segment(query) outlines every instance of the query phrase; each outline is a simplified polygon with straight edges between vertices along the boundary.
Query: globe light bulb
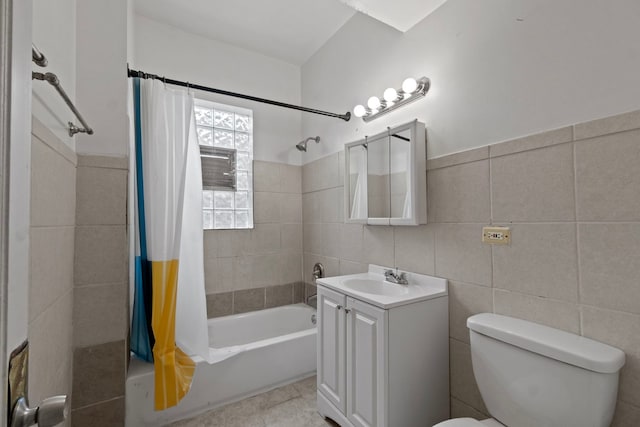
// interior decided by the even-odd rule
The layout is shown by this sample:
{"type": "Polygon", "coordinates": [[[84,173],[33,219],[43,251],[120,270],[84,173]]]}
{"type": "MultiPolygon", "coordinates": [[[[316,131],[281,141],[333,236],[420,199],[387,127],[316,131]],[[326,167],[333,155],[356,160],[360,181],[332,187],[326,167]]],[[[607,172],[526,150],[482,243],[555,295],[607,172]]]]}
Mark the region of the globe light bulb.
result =
{"type": "Polygon", "coordinates": [[[373,96],[369,98],[367,104],[369,108],[373,110],[377,110],[380,107],[381,103],[379,98],[375,96],[373,96]]]}
{"type": "Polygon", "coordinates": [[[397,99],[398,95],[397,91],[393,88],[387,88],[384,92],[383,96],[386,101],[389,102],[393,102],[397,99]]]}
{"type": "Polygon", "coordinates": [[[405,93],[409,94],[413,93],[416,89],[417,87],[417,83],[415,79],[410,77],[410,78],[405,79],[402,84],[402,89],[405,93]]]}
{"type": "Polygon", "coordinates": [[[362,117],[366,114],[366,110],[364,106],[362,105],[356,105],[353,110],[354,115],[357,117],[362,117]]]}

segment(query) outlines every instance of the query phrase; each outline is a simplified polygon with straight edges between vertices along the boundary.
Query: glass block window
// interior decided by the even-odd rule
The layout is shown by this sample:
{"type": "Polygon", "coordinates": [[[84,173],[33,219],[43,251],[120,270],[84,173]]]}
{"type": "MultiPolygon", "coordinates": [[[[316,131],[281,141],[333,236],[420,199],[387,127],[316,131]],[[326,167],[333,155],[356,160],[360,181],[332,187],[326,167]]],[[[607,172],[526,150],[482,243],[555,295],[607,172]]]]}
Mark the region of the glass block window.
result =
{"type": "Polygon", "coordinates": [[[253,119],[251,110],[196,99],[195,111],[197,131],[203,165],[203,219],[204,229],[242,229],[253,228],[253,119]],[[227,163],[217,157],[234,157],[233,167],[229,168],[227,163]],[[220,185],[220,177],[228,177],[235,185],[220,185]],[[212,185],[211,178],[216,176],[216,185],[212,185]]]}

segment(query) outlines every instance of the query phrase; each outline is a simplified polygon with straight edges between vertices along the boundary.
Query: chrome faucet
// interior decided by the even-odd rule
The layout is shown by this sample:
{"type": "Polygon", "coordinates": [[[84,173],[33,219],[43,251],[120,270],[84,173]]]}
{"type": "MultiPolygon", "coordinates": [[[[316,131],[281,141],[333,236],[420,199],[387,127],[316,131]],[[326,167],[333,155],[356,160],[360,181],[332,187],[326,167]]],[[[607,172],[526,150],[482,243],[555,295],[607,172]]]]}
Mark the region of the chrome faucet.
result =
{"type": "Polygon", "coordinates": [[[393,270],[389,269],[384,271],[385,279],[387,281],[392,283],[404,285],[408,285],[408,281],[404,272],[398,274],[398,270],[397,267],[395,273],[393,270]]]}

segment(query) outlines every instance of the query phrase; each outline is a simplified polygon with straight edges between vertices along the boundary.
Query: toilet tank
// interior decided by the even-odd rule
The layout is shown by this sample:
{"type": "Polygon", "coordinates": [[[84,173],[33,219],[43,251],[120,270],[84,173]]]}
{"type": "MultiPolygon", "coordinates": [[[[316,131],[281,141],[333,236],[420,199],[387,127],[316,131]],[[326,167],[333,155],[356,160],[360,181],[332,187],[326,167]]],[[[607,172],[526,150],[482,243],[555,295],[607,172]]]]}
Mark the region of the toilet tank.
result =
{"type": "Polygon", "coordinates": [[[606,427],[610,425],[615,409],[618,386],[619,371],[624,364],[625,356],[621,350],[587,338],[527,321],[489,313],[471,316],[466,322],[470,331],[471,351],[474,375],[487,408],[492,417],[509,427],[606,427]]]}

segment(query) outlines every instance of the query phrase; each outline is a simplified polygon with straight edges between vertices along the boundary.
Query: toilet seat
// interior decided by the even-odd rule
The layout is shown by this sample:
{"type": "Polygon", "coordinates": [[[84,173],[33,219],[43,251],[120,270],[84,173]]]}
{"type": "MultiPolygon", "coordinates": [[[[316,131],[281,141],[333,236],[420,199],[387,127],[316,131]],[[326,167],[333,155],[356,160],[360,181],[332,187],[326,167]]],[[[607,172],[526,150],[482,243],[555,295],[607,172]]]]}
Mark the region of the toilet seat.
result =
{"type": "Polygon", "coordinates": [[[456,418],[439,423],[432,427],[505,427],[505,426],[492,418],[481,421],[471,418],[456,418]]]}

